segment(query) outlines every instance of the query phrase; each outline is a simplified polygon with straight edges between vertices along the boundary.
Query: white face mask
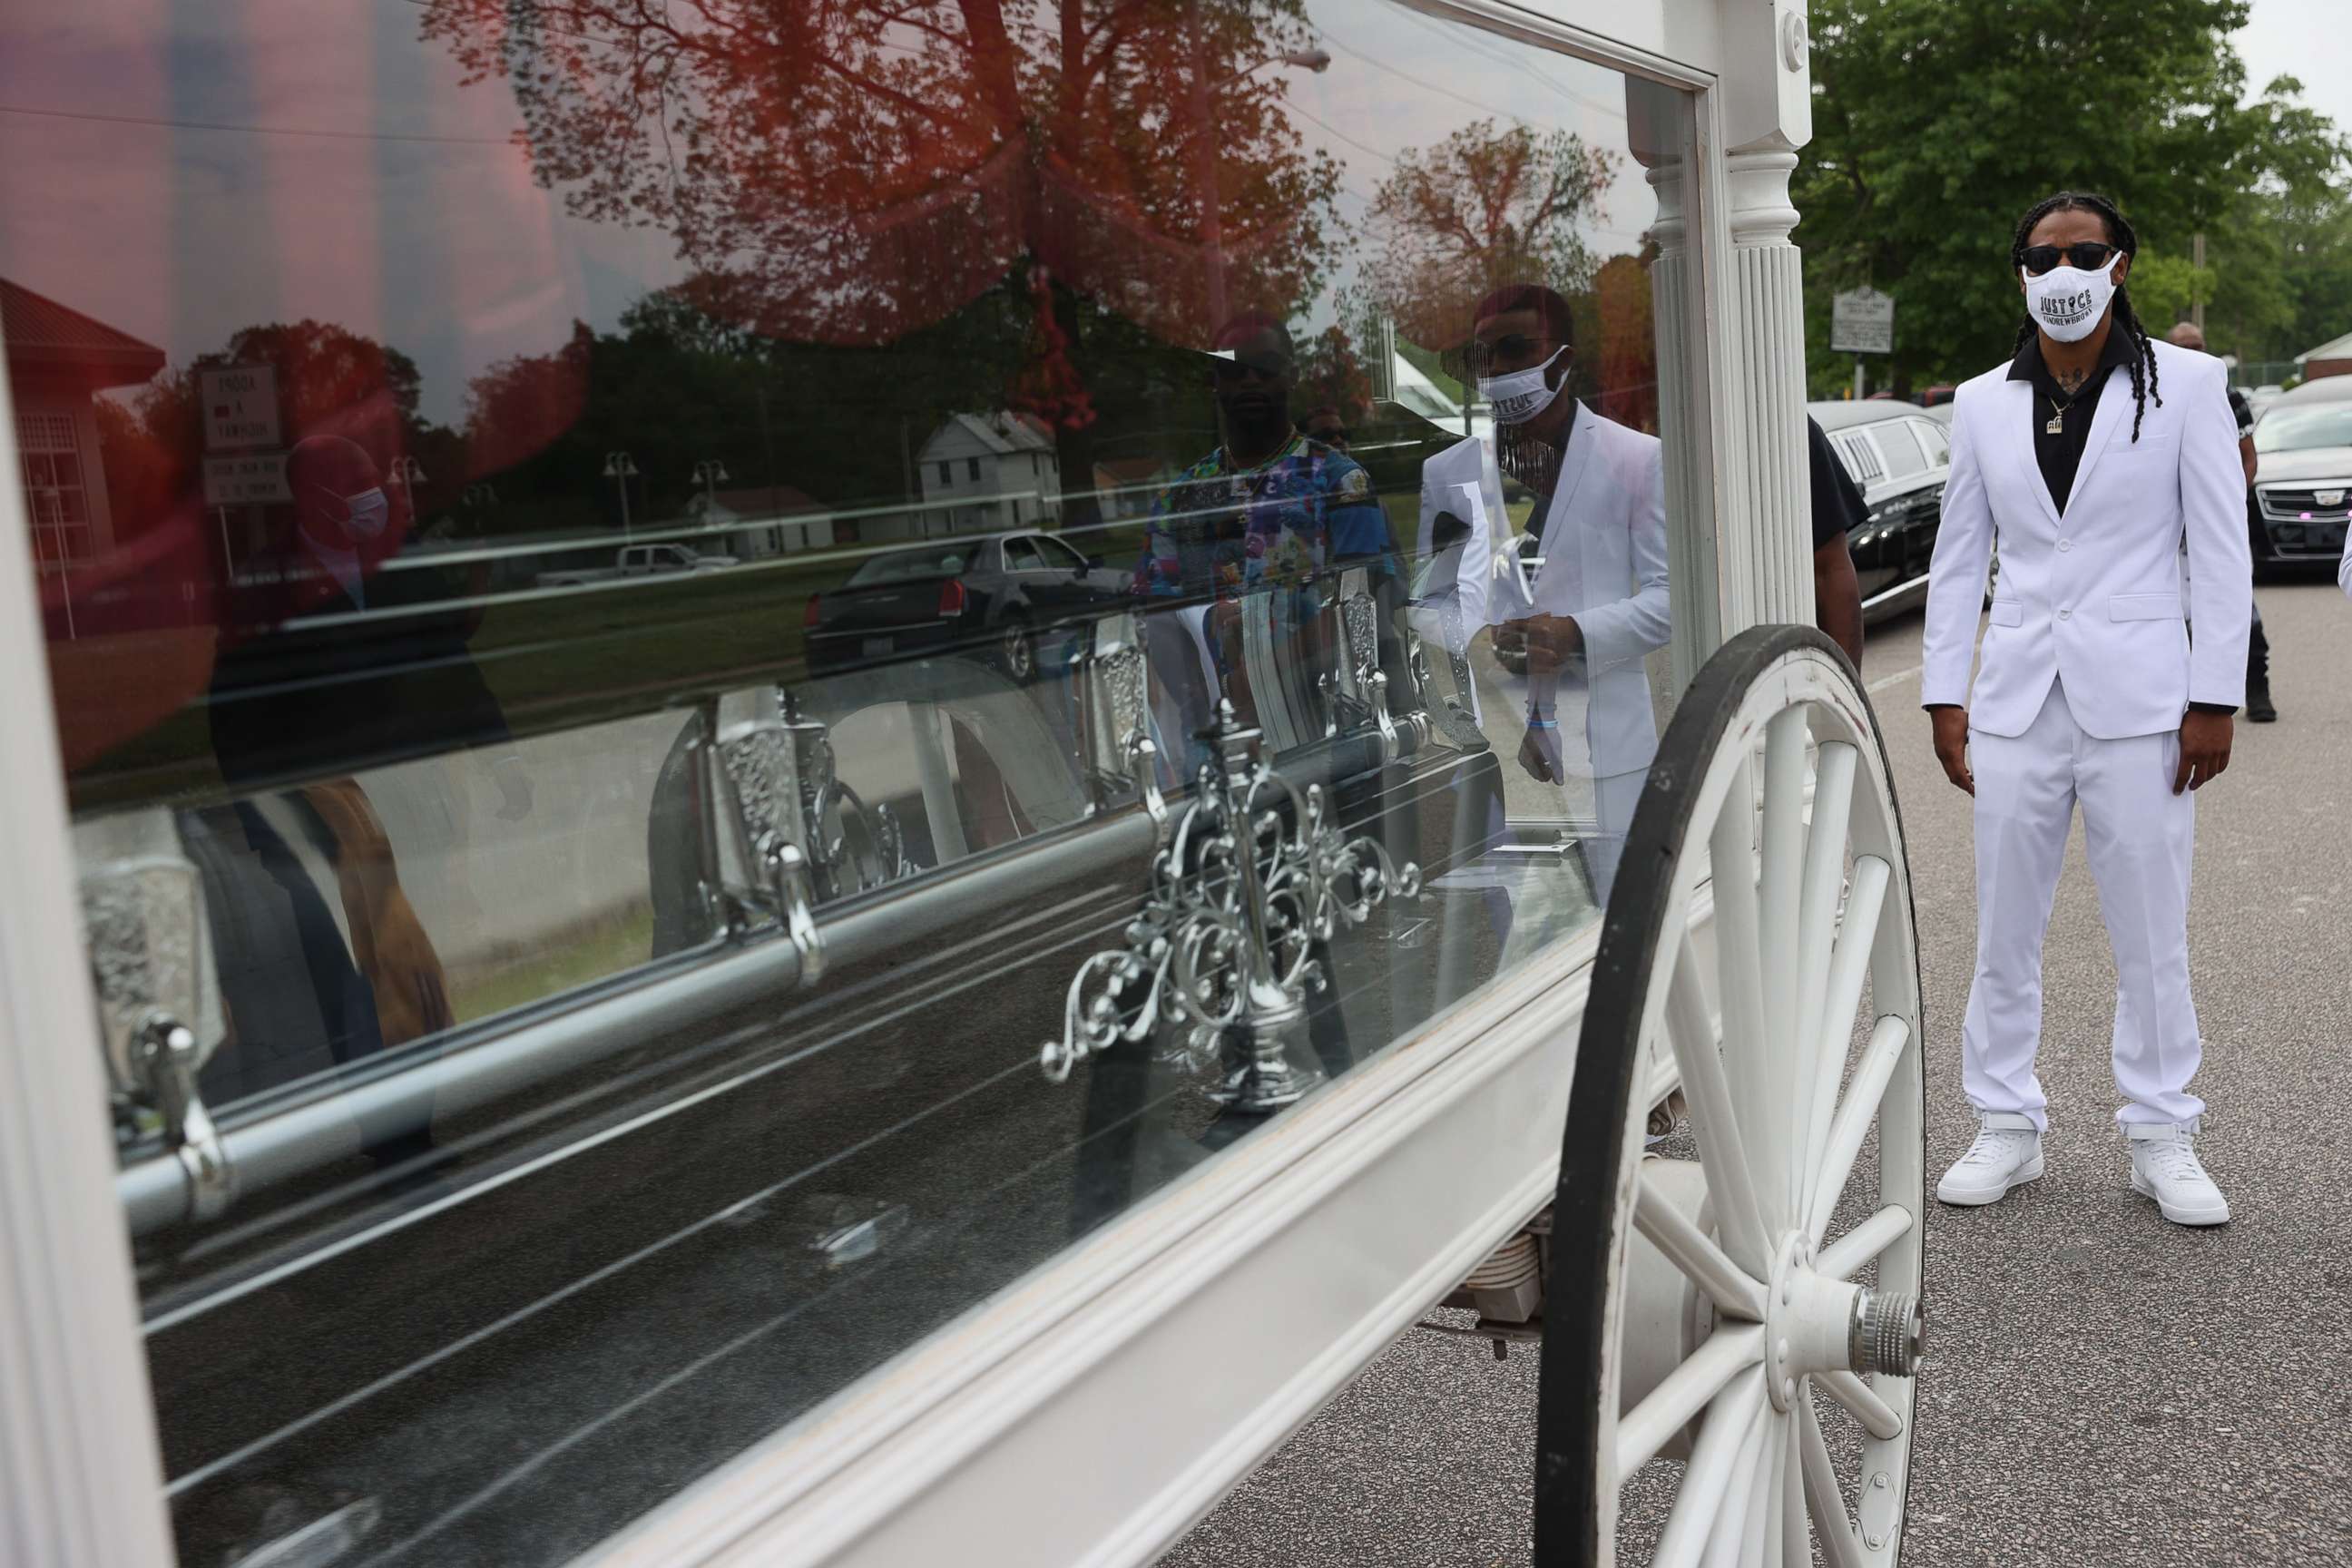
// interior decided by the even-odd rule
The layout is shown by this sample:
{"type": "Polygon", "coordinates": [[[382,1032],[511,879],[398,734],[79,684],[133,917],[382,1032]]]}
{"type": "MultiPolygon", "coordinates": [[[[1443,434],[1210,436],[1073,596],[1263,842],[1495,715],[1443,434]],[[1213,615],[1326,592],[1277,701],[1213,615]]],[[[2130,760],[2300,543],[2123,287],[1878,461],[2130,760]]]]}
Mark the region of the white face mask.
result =
{"type": "Polygon", "coordinates": [[[1564,346],[1539,366],[1496,376],[1482,376],[1476,381],[1480,396],[1491,405],[1494,419],[1499,426],[1522,424],[1538,416],[1557,398],[1559,387],[1546,384],[1546,371],[1570,351],[1564,346]]]}
{"type": "Polygon", "coordinates": [[[2052,339],[2067,343],[2086,338],[2103,319],[2116,287],[2113,273],[2122,256],[2119,251],[2104,268],[2091,272],[2063,264],[2038,277],[2020,271],[2024,282],[2030,316],[2052,339]]]}
{"type": "Polygon", "coordinates": [[[380,535],[387,525],[390,510],[388,499],[381,488],[372,488],[344,500],[349,510],[348,527],[354,538],[372,539],[380,535]]]}

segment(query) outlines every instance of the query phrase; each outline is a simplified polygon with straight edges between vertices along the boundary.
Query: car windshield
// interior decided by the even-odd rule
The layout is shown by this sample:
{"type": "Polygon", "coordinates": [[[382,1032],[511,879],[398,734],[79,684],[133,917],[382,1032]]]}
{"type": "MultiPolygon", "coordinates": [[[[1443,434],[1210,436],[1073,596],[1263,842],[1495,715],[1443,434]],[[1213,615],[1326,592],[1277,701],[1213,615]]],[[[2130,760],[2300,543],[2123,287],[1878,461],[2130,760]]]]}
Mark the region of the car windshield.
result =
{"type": "Polygon", "coordinates": [[[845,586],[865,586],[959,575],[963,571],[968,555],[964,547],[941,547],[890,552],[866,561],[845,581],[845,586]]]}
{"type": "Polygon", "coordinates": [[[2273,407],[2260,422],[2253,435],[2258,453],[2352,446],[2352,399],[2305,407],[2273,407]]]}

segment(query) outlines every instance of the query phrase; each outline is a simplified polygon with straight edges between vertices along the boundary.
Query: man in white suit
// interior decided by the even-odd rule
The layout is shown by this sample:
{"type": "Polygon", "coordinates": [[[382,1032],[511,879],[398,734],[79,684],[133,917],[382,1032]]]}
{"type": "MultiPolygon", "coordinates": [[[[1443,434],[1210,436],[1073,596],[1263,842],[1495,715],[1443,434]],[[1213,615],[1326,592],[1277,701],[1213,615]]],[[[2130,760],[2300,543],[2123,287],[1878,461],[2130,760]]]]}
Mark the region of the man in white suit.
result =
{"type": "Polygon", "coordinates": [[[2203,1103],[2189,1090],[2202,1048],[2189,983],[2187,921],[2193,842],[2193,791],[2228,765],[2234,710],[2242,700],[2252,592],[2242,471],[2221,362],[2149,341],[2122,288],[2137,245],[2132,228],[2105,199],[2068,193],[2040,203],[2018,227],[2011,257],[2029,309],[2015,360],[1964,384],[1955,398],[1951,469],[1933,563],[1923,653],[1923,701],[1932,713],[1937,757],[1954,784],[1974,795],[1979,906],[1978,960],[1963,1028],[1963,1084],[1982,1124],[1974,1142],[1940,1181],[1937,1197],[1954,1205],[1990,1204],[2042,1173],[2046,1103],[2034,1067],[2041,1029],[2041,952],[2074,807],[2078,801],[2119,977],[2111,1053],[2135,1187],[2177,1224],[2226,1222],[2230,1209],[2193,1150],[2203,1103]],[[1973,690],[1969,677],[1990,552],[1997,541],[2000,571],[1973,690]],[[2191,584],[2184,605],[2179,557],[2185,540],[2191,584]]]}
{"type": "Polygon", "coordinates": [[[1419,552],[1461,549],[1452,577],[1461,647],[1481,628],[1516,624],[1526,635],[1529,672],[1519,764],[1538,782],[1563,785],[1571,773],[1591,773],[1600,832],[1582,846],[1597,899],[1605,906],[1628,827],[1657,743],[1656,721],[1643,658],[1670,638],[1670,616],[1660,440],[1602,417],[1563,393],[1574,355],[1572,317],[1562,296],[1538,284],[1497,289],[1476,307],[1471,354],[1498,428],[1496,442],[1467,438],[1424,462],[1419,552]],[[1503,510],[1500,464],[1539,499],[1528,522],[1541,566],[1522,570],[1503,510]],[[1561,745],[1557,694],[1580,680],[1585,689],[1583,748],[1561,745]]]}

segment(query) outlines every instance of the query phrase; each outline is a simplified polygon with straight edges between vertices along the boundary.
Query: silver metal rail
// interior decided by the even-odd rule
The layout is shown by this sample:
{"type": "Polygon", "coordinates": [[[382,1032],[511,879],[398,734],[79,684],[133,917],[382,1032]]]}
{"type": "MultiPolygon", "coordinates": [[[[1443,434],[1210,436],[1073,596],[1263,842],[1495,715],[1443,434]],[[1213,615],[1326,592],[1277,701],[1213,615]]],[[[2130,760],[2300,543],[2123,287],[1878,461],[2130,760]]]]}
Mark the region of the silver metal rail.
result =
{"type": "MultiPolygon", "coordinates": [[[[706,959],[517,1025],[512,1030],[453,1050],[435,1060],[347,1085],[247,1121],[226,1115],[218,1138],[236,1195],[280,1184],[360,1151],[362,1126],[376,1139],[420,1129],[430,1117],[474,1110],[571,1071],[799,988],[805,979],[799,952],[782,929],[766,926],[752,937],[720,945],[706,959]]],[[[1046,839],[950,868],[858,901],[818,926],[826,966],[865,962],[1007,903],[1029,889],[1146,862],[1156,840],[1157,826],[1140,808],[1078,824],[1046,839]]],[[[194,1217],[197,1196],[177,1152],[161,1149],[119,1173],[118,1194],[133,1236],[145,1237],[194,1217]]]]}

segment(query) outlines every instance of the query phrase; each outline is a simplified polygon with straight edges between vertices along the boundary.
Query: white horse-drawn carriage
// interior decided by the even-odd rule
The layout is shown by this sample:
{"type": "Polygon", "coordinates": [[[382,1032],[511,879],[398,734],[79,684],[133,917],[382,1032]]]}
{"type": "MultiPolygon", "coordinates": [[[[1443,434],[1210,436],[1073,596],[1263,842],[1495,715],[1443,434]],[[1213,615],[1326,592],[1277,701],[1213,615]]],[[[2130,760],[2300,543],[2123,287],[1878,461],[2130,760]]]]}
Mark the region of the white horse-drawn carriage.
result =
{"type": "Polygon", "coordinates": [[[49,1565],[1146,1563],[1416,1323],[1544,1350],[1533,1540],[1540,1563],[1893,1563],[1900,1548],[1920,1328],[1920,1001],[1899,816],[1866,698],[1810,620],[1790,172],[1808,112],[1802,4],[1738,2],[929,5],[787,0],[662,11],[440,0],[352,17],[253,0],[211,18],[95,14],[85,34],[12,39],[11,59],[123,58],[107,98],[21,160],[66,182],[0,196],[18,475],[5,487],[10,889],[0,923],[13,1082],[0,1100],[0,1384],[13,1552],[49,1565]],[[1520,348],[1555,370],[1559,418],[1497,431],[1476,384],[1520,348]],[[667,578],[583,575],[624,539],[677,540],[726,566],[667,578]]]}

